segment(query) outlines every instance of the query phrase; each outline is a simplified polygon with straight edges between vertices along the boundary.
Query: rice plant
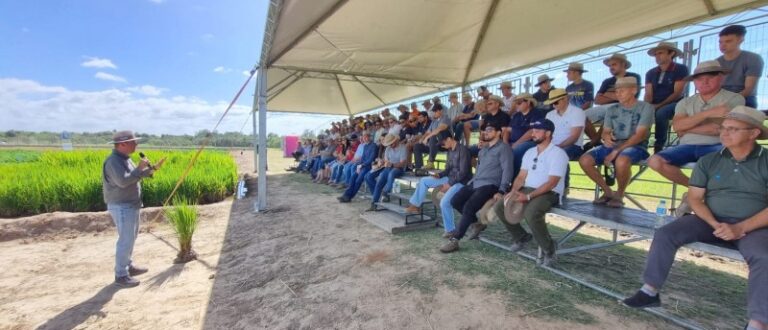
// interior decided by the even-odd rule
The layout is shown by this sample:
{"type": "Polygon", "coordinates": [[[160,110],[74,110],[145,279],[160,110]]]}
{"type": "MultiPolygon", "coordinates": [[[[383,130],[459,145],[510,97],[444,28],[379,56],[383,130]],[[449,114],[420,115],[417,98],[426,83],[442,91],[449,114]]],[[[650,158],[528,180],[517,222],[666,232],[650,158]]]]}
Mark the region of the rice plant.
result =
{"type": "Polygon", "coordinates": [[[192,248],[192,238],[198,223],[197,207],[184,198],[174,198],[173,206],[166,207],[165,214],[168,221],[178,236],[179,245],[180,249],[174,263],[185,263],[196,259],[196,254],[192,248]]]}
{"type": "MultiPolygon", "coordinates": [[[[106,209],[102,195],[102,164],[111,151],[107,150],[43,151],[0,150],[0,217],[16,217],[56,211],[80,212],[87,211],[102,211],[106,209]]],[[[176,194],[196,204],[219,202],[233,193],[237,180],[237,170],[234,161],[228,153],[220,151],[206,150],[201,154],[186,180],[176,194]]],[[[145,206],[160,206],[169,195],[195,151],[179,151],[151,150],[145,152],[150,159],[168,158],[162,169],[153,176],[142,181],[142,199],[145,206]]],[[[134,162],[138,164],[138,155],[133,155],[134,162]]]]}

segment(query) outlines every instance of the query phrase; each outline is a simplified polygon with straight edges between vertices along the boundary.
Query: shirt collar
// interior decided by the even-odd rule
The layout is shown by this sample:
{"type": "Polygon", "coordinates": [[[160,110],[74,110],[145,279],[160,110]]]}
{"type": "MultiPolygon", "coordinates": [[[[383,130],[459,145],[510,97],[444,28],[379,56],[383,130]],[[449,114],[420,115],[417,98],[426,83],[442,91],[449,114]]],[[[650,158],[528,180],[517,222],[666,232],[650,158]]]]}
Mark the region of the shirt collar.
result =
{"type": "Polygon", "coordinates": [[[124,154],[120,152],[115,149],[113,149],[113,154],[118,156],[123,159],[127,159],[131,158],[129,156],[124,154]]]}
{"type": "Polygon", "coordinates": [[[676,62],[673,61],[670,65],[668,69],[666,70],[662,70],[660,66],[657,66],[656,68],[657,72],[673,72],[676,67],[676,62]]]}
{"type": "MultiPolygon", "coordinates": [[[[755,143],[753,148],[749,155],[748,154],[747,159],[751,159],[756,158],[762,156],[764,149],[763,147],[756,143],[755,143]]],[[[720,154],[725,157],[727,157],[733,159],[733,157],[730,151],[725,147],[724,147],[720,150],[720,154]]]]}

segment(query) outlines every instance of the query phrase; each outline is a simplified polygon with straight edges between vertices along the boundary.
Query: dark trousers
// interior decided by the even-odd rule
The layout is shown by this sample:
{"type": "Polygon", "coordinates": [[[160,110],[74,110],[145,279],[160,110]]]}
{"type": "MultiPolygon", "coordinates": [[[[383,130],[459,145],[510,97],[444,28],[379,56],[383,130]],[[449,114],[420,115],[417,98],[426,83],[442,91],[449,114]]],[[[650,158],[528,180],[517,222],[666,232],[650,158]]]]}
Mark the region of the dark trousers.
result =
{"type": "Polygon", "coordinates": [[[484,204],[498,192],[498,186],[494,185],[487,185],[476,188],[473,188],[471,184],[460,189],[451,200],[451,205],[461,213],[461,217],[457,232],[454,236],[457,239],[461,239],[465,234],[470,225],[478,221],[476,214],[484,205],[484,204]]]}
{"type": "MultiPolygon", "coordinates": [[[[721,243],[726,242],[713,235],[714,229],[705,222],[695,215],[686,215],[660,228],[654,235],[643,276],[644,282],[660,289],[666,280],[672,266],[677,250],[683,245],[695,242],[713,243],[717,242],[721,243]]],[[[748,233],[745,237],[733,242],[743,256],[748,265],[749,270],[748,283],[748,300],[747,305],[749,318],[768,324],[768,228],[762,228],[748,233]]]]}
{"type": "MultiPolygon", "coordinates": [[[[553,255],[556,250],[556,246],[548,230],[545,218],[547,213],[553,206],[558,204],[559,196],[556,192],[551,191],[534,198],[530,201],[526,203],[523,209],[523,218],[527,223],[535,240],[539,246],[546,255],[553,255]]],[[[527,233],[520,223],[514,224],[507,223],[504,213],[504,207],[503,198],[494,205],[494,211],[505,226],[512,236],[512,242],[519,242],[527,233]]],[[[524,187],[521,191],[527,194],[536,189],[529,187],[524,187]]]]}
{"type": "Polygon", "coordinates": [[[435,161],[438,151],[445,151],[440,146],[438,142],[437,137],[433,137],[428,140],[428,146],[421,143],[414,144],[414,166],[417,168],[421,168],[423,165],[423,154],[428,152],[428,161],[431,163],[435,161]]]}

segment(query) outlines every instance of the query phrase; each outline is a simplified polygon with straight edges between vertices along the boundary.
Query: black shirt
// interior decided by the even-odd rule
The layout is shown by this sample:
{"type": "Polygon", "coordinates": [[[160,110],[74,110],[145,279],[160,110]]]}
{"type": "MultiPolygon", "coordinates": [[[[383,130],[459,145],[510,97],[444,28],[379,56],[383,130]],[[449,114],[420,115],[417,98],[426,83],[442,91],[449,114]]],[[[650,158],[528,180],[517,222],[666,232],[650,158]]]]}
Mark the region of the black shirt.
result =
{"type": "Polygon", "coordinates": [[[488,125],[492,125],[495,127],[508,127],[510,120],[510,116],[506,113],[500,110],[494,115],[491,115],[490,112],[485,113],[482,117],[483,124],[487,126],[488,125]]]}

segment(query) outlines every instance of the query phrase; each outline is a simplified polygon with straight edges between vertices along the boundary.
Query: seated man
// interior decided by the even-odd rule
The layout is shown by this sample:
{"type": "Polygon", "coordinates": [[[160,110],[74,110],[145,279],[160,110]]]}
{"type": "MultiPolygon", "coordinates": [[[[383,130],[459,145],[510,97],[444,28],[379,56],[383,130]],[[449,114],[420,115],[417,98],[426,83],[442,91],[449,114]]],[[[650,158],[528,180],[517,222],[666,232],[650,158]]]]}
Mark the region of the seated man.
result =
{"type": "Polygon", "coordinates": [[[371,171],[366,175],[365,180],[368,185],[369,189],[372,193],[372,200],[371,205],[368,211],[375,211],[377,203],[383,194],[387,203],[389,200],[388,194],[391,192],[394,180],[402,175],[406,162],[406,147],[400,143],[399,136],[395,134],[388,134],[383,141],[382,145],[386,148],[382,168],[376,171],[371,171]]]}
{"type": "MultiPolygon", "coordinates": [[[[508,126],[510,121],[510,115],[500,110],[503,105],[503,98],[496,95],[490,95],[489,99],[485,102],[487,110],[481,117],[480,123],[480,127],[486,127],[489,125],[496,127],[501,127],[503,128],[508,126]]],[[[483,142],[482,140],[478,145],[474,145],[470,147],[470,151],[473,157],[477,156],[483,142]]],[[[499,137],[503,142],[509,138],[504,136],[510,132],[502,129],[502,135],[499,137]]],[[[469,134],[466,130],[464,134],[469,134]]]]}
{"type": "Polygon", "coordinates": [[[548,98],[550,91],[555,88],[552,84],[554,78],[550,78],[547,74],[542,74],[537,77],[537,82],[534,86],[539,88],[532,96],[537,100],[537,108],[541,110],[546,113],[552,110],[552,106],[544,103],[548,98]]]}
{"type": "MultiPolygon", "coordinates": [[[[673,126],[680,138],[679,145],[668,148],[648,158],[648,166],[656,171],[669,180],[683,186],[688,187],[689,179],[682,171],[680,167],[688,163],[694,162],[706,154],[717,151],[722,148],[719,137],[719,121],[736,106],[745,104],[744,98],[739,94],[722,89],[722,84],[726,70],[716,61],[705,61],[700,63],[692,75],[685,80],[693,80],[698,93],[684,99],[677,103],[673,120],[673,126]]],[[[675,216],[681,216],[691,211],[687,202],[687,194],[683,194],[682,202],[675,211],[675,216]]]]}
{"type": "Polygon", "coordinates": [[[434,163],[437,154],[441,147],[438,142],[437,135],[446,132],[450,134],[451,125],[450,120],[444,113],[442,104],[438,103],[433,106],[433,118],[428,130],[419,143],[414,146],[414,165],[416,169],[424,168],[425,170],[434,169],[434,163]],[[423,154],[428,152],[428,161],[426,166],[423,165],[423,154]]]}
{"type": "MultiPolygon", "coordinates": [[[[584,111],[572,104],[570,97],[567,91],[562,89],[555,89],[550,92],[550,97],[546,102],[554,106],[555,111],[551,111],[546,114],[546,119],[550,120],[555,125],[555,129],[552,134],[552,143],[564,150],[567,155],[569,160],[577,160],[583,153],[583,137],[586,118],[584,111]]],[[[564,182],[566,188],[570,187],[569,182],[570,165],[567,165],[567,170],[564,182]]],[[[561,197],[565,194],[561,192],[561,197]]]]}
{"type": "Polygon", "coordinates": [[[539,264],[550,266],[555,259],[556,246],[549,233],[545,219],[546,214],[553,206],[558,204],[565,188],[563,179],[566,173],[568,162],[568,157],[564,151],[553,143],[553,134],[556,129],[554,123],[547,119],[531,123],[531,130],[536,147],[528,150],[523,157],[521,172],[515,179],[510,192],[494,204],[494,210],[497,216],[507,228],[512,236],[511,251],[516,252],[523,248],[525,243],[534,238],[543,252],[539,264]],[[520,224],[521,218],[505,218],[505,205],[508,209],[515,203],[522,203],[521,215],[526,220],[533,235],[527,233],[520,224]]]}
{"type": "Polygon", "coordinates": [[[473,118],[464,122],[463,127],[463,134],[465,145],[469,146],[470,144],[471,132],[479,130],[481,124],[481,120],[479,119],[487,113],[487,100],[481,99],[475,102],[471,112],[467,114],[467,118],[473,118]]]}
{"type": "Polygon", "coordinates": [[[532,139],[532,135],[530,129],[530,123],[542,120],[545,116],[543,111],[536,108],[538,102],[530,93],[522,93],[514,99],[512,114],[509,122],[509,126],[503,128],[503,138],[505,143],[510,143],[512,148],[514,165],[513,178],[516,177],[520,169],[522,158],[526,151],[536,145],[532,139]]]}
{"type": "Polygon", "coordinates": [[[363,133],[361,141],[357,146],[351,161],[345,163],[342,176],[340,180],[337,185],[338,188],[346,188],[352,185],[353,181],[353,173],[355,173],[358,165],[360,165],[365,148],[366,144],[370,143],[370,132],[367,136],[363,133]]]}
{"type": "MultiPolygon", "coordinates": [[[[615,86],[617,79],[624,77],[634,77],[640,87],[641,83],[641,77],[636,73],[626,71],[633,65],[623,53],[616,53],[602,61],[608,67],[612,77],[605,79],[602,83],[596,94],[594,104],[599,105],[586,110],[586,116],[590,122],[586,122],[585,130],[591,140],[589,146],[595,146],[599,144],[602,133],[594,128],[593,123],[598,123],[603,122],[608,106],[618,102],[617,93],[615,86]]],[[[639,87],[634,97],[639,97],[639,87]]]]}
{"type": "Polygon", "coordinates": [[[420,179],[413,194],[409,200],[410,204],[405,210],[409,213],[419,213],[421,204],[422,204],[429,188],[439,189],[444,195],[440,202],[440,206],[446,238],[455,234],[455,228],[453,218],[453,208],[450,202],[452,198],[472,177],[471,164],[471,157],[467,146],[459,144],[458,141],[448,134],[440,135],[442,147],[448,151],[445,169],[429,177],[424,177],[420,179]]]}
{"type": "Polygon", "coordinates": [[[669,127],[669,122],[674,116],[676,103],[683,98],[684,89],[686,85],[685,79],[689,72],[688,67],[683,64],[674,62],[674,58],[683,54],[673,43],[667,42],[660,42],[656,47],[649,49],[648,55],[654,56],[658,66],[649,70],[646,74],[646,81],[644,99],[645,102],[651,103],[655,110],[655,131],[654,154],[660,152],[666,144],[669,127]]]}
{"type": "MultiPolygon", "coordinates": [[[[471,120],[475,120],[479,118],[476,114],[473,113],[475,104],[472,100],[472,96],[468,93],[464,93],[462,96],[462,103],[463,107],[461,113],[460,113],[452,119],[453,130],[455,134],[455,139],[461,143],[464,131],[464,127],[465,123],[471,120]]],[[[469,145],[468,138],[465,145],[469,145]]]]}
{"type": "Polygon", "coordinates": [[[768,324],[768,242],[768,199],[765,194],[768,183],[768,153],[755,141],[768,138],[768,127],[763,126],[766,116],[755,109],[737,105],[725,118],[720,129],[720,141],[725,148],[718,152],[711,153],[698,160],[690,181],[689,202],[695,214],[681,217],[656,231],[651,245],[643,275],[644,286],[632,296],[622,301],[625,305],[636,308],[655,307],[661,304],[659,293],[666,280],[678,249],[687,244],[695,242],[716,243],[728,243],[738,249],[749,266],[747,307],[749,322],[745,329],[755,329],[764,330],[768,324]]]}
{"type": "Polygon", "coordinates": [[[608,107],[604,123],[602,137],[603,145],[591,150],[580,157],[579,163],[586,175],[604,191],[603,195],[597,199],[593,203],[619,208],[623,207],[623,198],[631,176],[631,166],[645,159],[649,156],[647,152],[649,129],[653,122],[654,115],[652,106],[645,102],[637,100],[636,95],[639,86],[635,77],[624,77],[618,79],[615,86],[616,90],[616,96],[619,102],[608,107]],[[614,192],[596,168],[597,164],[615,167],[615,173],[618,185],[618,190],[614,192]]]}
{"type": "Polygon", "coordinates": [[[365,144],[360,162],[357,165],[350,178],[350,184],[342,195],[337,198],[341,203],[348,203],[355,196],[362,184],[366,175],[371,169],[372,165],[376,158],[378,151],[378,146],[374,143],[370,141],[370,132],[363,132],[363,142],[365,144]]]}
{"type": "Polygon", "coordinates": [[[464,237],[470,225],[478,221],[476,214],[491,197],[498,200],[508,191],[512,176],[513,168],[511,151],[508,145],[501,140],[501,125],[487,124],[482,131],[483,147],[479,152],[479,161],[475,176],[470,182],[456,193],[451,200],[451,204],[455,209],[460,210],[462,216],[456,232],[445,245],[440,248],[441,252],[445,253],[456,252],[459,248],[459,240],[464,237]]]}

